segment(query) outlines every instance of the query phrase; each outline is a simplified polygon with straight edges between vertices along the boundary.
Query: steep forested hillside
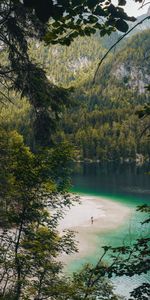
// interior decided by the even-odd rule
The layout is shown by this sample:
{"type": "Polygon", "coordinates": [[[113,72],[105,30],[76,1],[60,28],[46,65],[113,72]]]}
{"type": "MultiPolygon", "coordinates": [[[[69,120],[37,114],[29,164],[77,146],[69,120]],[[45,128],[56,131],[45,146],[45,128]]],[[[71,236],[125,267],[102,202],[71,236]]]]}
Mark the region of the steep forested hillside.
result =
{"type": "MultiPolygon", "coordinates": [[[[149,78],[150,74],[149,70],[150,64],[149,58],[150,42],[150,30],[148,30],[143,33],[140,33],[133,36],[133,38],[128,41],[126,46],[120,51],[115,55],[113,57],[109,62],[109,64],[105,64],[103,69],[103,73],[99,71],[99,80],[105,89],[110,86],[114,88],[122,88],[123,90],[130,91],[132,95],[136,94],[138,99],[139,104],[139,99],[145,97],[145,85],[149,83],[149,78]]],[[[130,104],[132,102],[130,98],[129,100],[130,104]]]]}
{"type": "MultiPolygon", "coordinates": [[[[56,46],[46,47],[42,44],[31,43],[29,51],[34,60],[43,66],[47,72],[48,79],[54,83],[66,87],[74,86],[74,91],[70,96],[70,102],[75,105],[70,109],[66,110],[59,125],[60,129],[54,137],[54,141],[69,140],[75,147],[76,159],[99,160],[113,160],[120,159],[125,160],[136,159],[139,153],[148,158],[150,151],[149,141],[147,135],[141,136],[141,133],[148,124],[148,120],[145,117],[141,122],[135,112],[141,108],[143,104],[149,102],[149,95],[145,90],[145,86],[150,82],[150,75],[149,71],[150,67],[149,57],[150,47],[150,29],[135,35],[130,39],[126,40],[110,54],[104,62],[99,71],[95,85],[92,81],[97,64],[99,60],[107,50],[118,38],[118,34],[114,33],[110,38],[105,38],[101,39],[98,35],[88,38],[80,38],[74,41],[70,47],[56,46]]],[[[3,106],[1,117],[4,128],[17,128],[25,137],[27,143],[32,144],[31,124],[28,119],[33,115],[26,101],[22,100],[22,108],[16,98],[16,105],[9,104],[9,110],[3,106]],[[23,118],[19,116],[19,109],[24,110],[23,118]],[[18,118],[11,117],[18,115],[18,118]]],[[[4,53],[2,59],[6,59],[4,53]]]]}
{"type": "Polygon", "coordinates": [[[53,83],[65,86],[77,85],[82,79],[89,78],[94,75],[95,68],[100,58],[102,58],[108,48],[118,39],[119,35],[118,33],[114,33],[110,36],[101,39],[97,32],[94,36],[88,37],[81,37],[74,41],[69,47],[65,46],[58,45],[54,46],[46,46],[40,43],[39,44],[31,43],[29,51],[32,58],[41,65],[47,71],[47,75],[50,81],[54,82],[53,83]]]}
{"type": "Polygon", "coordinates": [[[141,33],[133,36],[122,49],[118,51],[104,62],[104,64],[100,69],[95,86],[87,80],[80,88],[76,90],[75,96],[77,101],[77,107],[67,113],[62,123],[62,130],[59,137],[69,139],[77,148],[77,159],[84,159],[108,160],[121,159],[136,159],[139,154],[143,154],[147,158],[150,152],[149,142],[147,135],[141,136],[142,131],[147,125],[148,119],[140,121],[136,113],[144,103],[148,103],[150,95],[145,92],[145,85],[149,84],[150,76],[149,70],[150,64],[148,57],[150,48],[150,29],[141,33]]]}

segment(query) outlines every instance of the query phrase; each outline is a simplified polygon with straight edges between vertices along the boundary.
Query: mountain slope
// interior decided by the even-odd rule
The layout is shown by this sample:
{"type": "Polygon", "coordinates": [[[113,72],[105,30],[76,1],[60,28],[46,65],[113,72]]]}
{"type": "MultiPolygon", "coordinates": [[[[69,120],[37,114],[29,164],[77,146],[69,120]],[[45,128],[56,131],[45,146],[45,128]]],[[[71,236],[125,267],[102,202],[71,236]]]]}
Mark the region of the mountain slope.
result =
{"type": "MultiPolygon", "coordinates": [[[[107,57],[100,69],[95,84],[92,81],[95,69],[99,60],[108,49],[110,40],[106,39],[100,40],[98,35],[88,38],[81,38],[77,40],[69,47],[56,46],[46,47],[42,44],[37,44],[31,43],[30,54],[37,63],[42,64],[47,72],[47,77],[56,84],[68,87],[73,85],[75,89],[71,95],[72,101],[75,105],[63,115],[60,125],[60,129],[53,138],[56,141],[67,140],[75,146],[76,160],[98,160],[102,161],[119,160],[135,160],[140,153],[148,160],[150,152],[150,144],[147,135],[141,136],[142,132],[149,122],[146,118],[140,122],[135,112],[140,109],[143,104],[149,101],[149,96],[145,91],[144,86],[150,82],[150,64],[149,60],[150,46],[150,29],[139,34],[135,35],[130,40],[125,40],[120,49],[118,48],[107,57]]],[[[19,114],[19,107],[11,105],[10,110],[3,109],[2,114],[3,126],[11,129],[15,128],[24,135],[28,144],[32,143],[31,127],[29,120],[32,115],[30,108],[26,102],[23,109],[25,118],[12,120],[11,116],[19,114]]],[[[116,34],[110,37],[112,43],[116,40],[117,36],[116,34]]]]}
{"type": "Polygon", "coordinates": [[[74,96],[77,104],[75,108],[66,113],[65,117],[62,123],[62,129],[57,136],[58,139],[66,139],[72,142],[76,147],[77,159],[108,160],[114,160],[118,159],[125,160],[135,160],[140,153],[147,158],[149,157],[150,149],[149,141],[146,135],[140,138],[142,130],[147,126],[149,121],[146,119],[140,122],[137,115],[135,113],[144,103],[149,102],[149,94],[146,94],[144,86],[150,82],[150,63],[147,58],[150,48],[150,30],[147,30],[142,33],[134,36],[130,39],[125,47],[105,61],[104,65],[100,68],[96,84],[87,82],[77,88],[74,96]]]}
{"type": "MultiPolygon", "coordinates": [[[[99,91],[97,94],[98,102],[101,105],[100,97],[106,100],[102,104],[106,107],[110,108],[125,107],[128,105],[132,104],[133,106],[137,104],[142,104],[147,101],[147,96],[145,92],[145,85],[149,84],[150,80],[150,61],[149,57],[150,49],[150,29],[145,31],[137,34],[128,40],[127,44],[118,52],[107,61],[104,62],[103,66],[99,69],[99,73],[97,79],[97,84],[99,91]]],[[[94,92],[93,97],[95,98],[94,92]]]]}

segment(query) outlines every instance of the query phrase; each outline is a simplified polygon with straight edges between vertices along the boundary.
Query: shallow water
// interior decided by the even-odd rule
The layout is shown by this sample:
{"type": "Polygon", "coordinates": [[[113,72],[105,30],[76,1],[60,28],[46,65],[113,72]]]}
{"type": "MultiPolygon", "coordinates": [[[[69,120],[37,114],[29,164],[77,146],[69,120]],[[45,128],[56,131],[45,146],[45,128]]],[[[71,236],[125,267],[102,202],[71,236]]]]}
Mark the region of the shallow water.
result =
{"type": "MultiPolygon", "coordinates": [[[[106,245],[117,246],[124,244],[131,244],[136,239],[149,234],[149,229],[147,225],[141,226],[141,222],[145,217],[145,215],[136,211],[136,206],[150,202],[150,176],[148,176],[149,169],[150,169],[148,165],[140,166],[124,164],[120,165],[112,164],[102,165],[94,163],[90,164],[76,164],[74,167],[74,172],[72,178],[73,184],[72,191],[81,194],[86,194],[96,196],[102,196],[110,199],[113,201],[122,203],[129,207],[132,207],[133,211],[131,219],[116,230],[103,233],[97,235],[96,248],[95,252],[90,256],[86,256],[80,260],[71,262],[68,267],[68,271],[72,272],[80,269],[83,264],[89,262],[95,264],[102,252],[102,246],[106,245]]],[[[114,279],[114,282],[117,287],[117,292],[125,296],[129,296],[129,291],[131,290],[140,283],[144,281],[148,282],[148,275],[144,275],[142,276],[135,276],[131,279],[126,277],[122,278],[114,279]]]]}

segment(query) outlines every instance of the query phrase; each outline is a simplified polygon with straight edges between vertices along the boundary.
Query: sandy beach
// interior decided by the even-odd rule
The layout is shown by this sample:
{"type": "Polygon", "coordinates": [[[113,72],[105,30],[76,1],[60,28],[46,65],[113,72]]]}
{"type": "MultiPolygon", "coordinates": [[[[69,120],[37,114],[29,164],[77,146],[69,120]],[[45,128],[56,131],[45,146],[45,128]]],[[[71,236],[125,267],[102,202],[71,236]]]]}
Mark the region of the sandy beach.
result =
{"type": "Polygon", "coordinates": [[[97,245],[96,240],[97,242],[97,234],[111,231],[116,229],[123,225],[126,220],[130,217],[131,213],[131,209],[122,204],[113,201],[106,198],[85,195],[80,197],[81,204],[77,204],[66,211],[64,218],[60,222],[58,230],[61,232],[66,229],[74,230],[76,233],[76,241],[78,241],[78,246],[79,252],[71,255],[67,255],[63,254],[61,258],[63,262],[68,264],[70,262],[89,255],[95,251],[97,245]],[[93,216],[93,223],[92,225],[91,218],[93,216]]]}

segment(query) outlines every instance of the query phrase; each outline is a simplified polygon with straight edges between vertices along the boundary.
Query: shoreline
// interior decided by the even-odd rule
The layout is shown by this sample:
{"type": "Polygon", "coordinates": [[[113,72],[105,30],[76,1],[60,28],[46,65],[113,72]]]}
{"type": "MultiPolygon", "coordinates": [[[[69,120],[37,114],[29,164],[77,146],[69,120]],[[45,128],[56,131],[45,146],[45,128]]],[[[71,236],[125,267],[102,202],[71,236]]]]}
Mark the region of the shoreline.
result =
{"type": "Polygon", "coordinates": [[[69,209],[66,210],[66,214],[59,224],[58,229],[61,233],[66,229],[74,230],[75,234],[75,239],[78,243],[78,253],[70,254],[72,255],[62,254],[60,257],[61,261],[66,265],[67,265],[73,261],[79,260],[87,256],[94,254],[97,247],[97,236],[117,229],[124,224],[125,220],[130,219],[132,209],[128,207],[121,203],[115,202],[107,198],[86,195],[82,195],[80,198],[80,204],[78,203],[69,209]],[[92,225],[91,218],[93,216],[93,223],[92,225]]]}

